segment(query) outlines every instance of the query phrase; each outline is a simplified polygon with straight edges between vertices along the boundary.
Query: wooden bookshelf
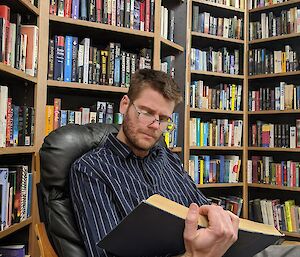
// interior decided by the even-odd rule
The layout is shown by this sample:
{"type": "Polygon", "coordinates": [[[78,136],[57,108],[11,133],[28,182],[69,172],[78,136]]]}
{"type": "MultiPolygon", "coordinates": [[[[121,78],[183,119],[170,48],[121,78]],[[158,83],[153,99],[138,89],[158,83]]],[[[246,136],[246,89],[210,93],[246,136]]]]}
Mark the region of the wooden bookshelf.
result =
{"type": "Polygon", "coordinates": [[[150,38],[154,38],[154,33],[152,32],[141,31],[123,27],[119,27],[106,24],[75,19],[70,18],[60,17],[56,15],[50,15],[50,19],[49,17],[50,22],[55,22],[67,24],[78,27],[93,28],[99,30],[101,30],[111,32],[115,32],[121,34],[130,35],[134,35],[139,37],[150,38]]]}
{"type": "Polygon", "coordinates": [[[14,68],[5,64],[1,62],[0,63],[0,72],[6,73],[7,74],[12,77],[18,78],[23,80],[35,83],[37,83],[37,78],[29,75],[22,71],[14,68]]]}
{"type": "Polygon", "coordinates": [[[39,9],[30,2],[31,1],[25,0],[18,0],[18,2],[22,4],[25,7],[36,15],[38,16],[39,14],[39,9]]]}
{"type": "Polygon", "coordinates": [[[221,4],[208,1],[204,0],[191,0],[195,3],[203,4],[205,5],[221,8],[223,9],[232,11],[237,12],[244,13],[244,10],[239,8],[236,8],[234,7],[221,4]]]}
{"type": "Polygon", "coordinates": [[[225,114],[239,115],[243,115],[243,111],[237,111],[227,110],[211,109],[206,109],[194,108],[190,108],[190,112],[207,113],[225,114]]]}
{"type": "Polygon", "coordinates": [[[1,239],[16,232],[21,229],[31,224],[32,223],[32,219],[30,216],[29,218],[19,223],[14,224],[6,229],[2,231],[0,231],[0,239],[1,239]]]}
{"type": "Polygon", "coordinates": [[[244,76],[243,75],[239,75],[223,73],[217,72],[207,71],[203,71],[191,70],[191,74],[194,75],[198,75],[211,76],[223,78],[240,79],[240,80],[244,79],[244,76]]]}
{"type": "Polygon", "coordinates": [[[16,11],[23,14],[28,14],[36,16],[39,16],[39,8],[34,5],[28,0],[1,0],[1,4],[10,6],[14,12],[16,11]]]}
{"type": "Polygon", "coordinates": [[[251,115],[266,115],[283,114],[300,114],[300,110],[265,110],[261,111],[249,111],[248,114],[251,115]]]}
{"type": "MultiPolygon", "coordinates": [[[[300,233],[292,232],[285,231],[281,231],[282,233],[289,237],[299,238],[300,240],[300,233]]],[[[296,244],[294,245],[299,245],[299,241],[298,244],[296,244]]]]}
{"type": "Polygon", "coordinates": [[[176,51],[183,52],[184,50],[184,48],[180,45],[173,42],[163,37],[160,37],[161,44],[167,45],[166,46],[171,48],[176,51]]]}
{"type": "Polygon", "coordinates": [[[249,80],[260,79],[274,78],[278,77],[282,77],[295,76],[300,75],[300,71],[293,71],[291,72],[286,72],[278,73],[266,74],[252,75],[248,76],[248,78],[249,80]]]}
{"type": "Polygon", "coordinates": [[[200,150],[217,151],[243,151],[243,147],[235,147],[231,146],[233,147],[225,146],[190,146],[189,149],[192,150],[200,150]]]}
{"type": "Polygon", "coordinates": [[[275,36],[267,38],[259,39],[257,39],[249,41],[249,44],[252,45],[260,43],[271,42],[272,42],[288,39],[298,39],[299,36],[300,38],[300,33],[289,33],[291,34],[287,34],[275,36]]]}
{"type": "Polygon", "coordinates": [[[207,183],[209,184],[198,184],[197,187],[201,189],[202,188],[218,188],[235,187],[243,187],[243,183],[209,183],[211,184],[207,183]]]}
{"type": "Polygon", "coordinates": [[[36,147],[34,146],[17,146],[15,147],[6,147],[0,148],[0,155],[4,155],[21,154],[30,154],[35,153],[36,149],[36,147]]]}
{"type": "Polygon", "coordinates": [[[257,188],[262,188],[276,190],[291,191],[300,192],[300,188],[298,187],[291,187],[275,185],[266,184],[254,183],[248,183],[248,187],[257,188]]]}
{"type": "Polygon", "coordinates": [[[248,147],[249,152],[250,151],[254,151],[271,152],[291,152],[300,153],[300,148],[278,148],[262,147],[248,147]]]}
{"type": "Polygon", "coordinates": [[[295,4],[300,3],[300,1],[298,0],[290,0],[285,2],[274,4],[267,6],[255,8],[249,10],[249,14],[263,11],[270,10],[282,7],[284,7],[295,4]]]}
{"type": "Polygon", "coordinates": [[[199,37],[207,39],[211,39],[215,40],[228,42],[233,43],[240,44],[244,44],[244,40],[231,38],[227,38],[220,36],[211,35],[206,33],[194,32],[195,31],[191,32],[191,35],[195,37],[199,37]]]}
{"type": "Polygon", "coordinates": [[[128,92],[128,88],[120,87],[105,85],[100,85],[88,84],[73,82],[67,82],[51,80],[47,80],[49,81],[47,83],[49,87],[67,88],[76,89],[88,90],[97,91],[101,91],[118,93],[122,93],[126,94],[128,92]]]}

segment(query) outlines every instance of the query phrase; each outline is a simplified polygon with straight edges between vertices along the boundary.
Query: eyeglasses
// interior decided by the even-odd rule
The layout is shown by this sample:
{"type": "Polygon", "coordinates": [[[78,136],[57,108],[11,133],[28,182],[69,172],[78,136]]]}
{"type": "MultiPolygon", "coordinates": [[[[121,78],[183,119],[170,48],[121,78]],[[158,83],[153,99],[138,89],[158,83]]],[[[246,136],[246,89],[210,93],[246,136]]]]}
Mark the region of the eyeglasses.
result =
{"type": "Polygon", "coordinates": [[[146,111],[138,110],[138,109],[133,102],[132,104],[138,114],[138,117],[141,122],[142,123],[147,126],[148,126],[158,121],[160,129],[163,132],[170,132],[174,130],[175,129],[175,125],[173,121],[170,117],[165,117],[158,119],[153,115],[149,113],[146,111]]]}

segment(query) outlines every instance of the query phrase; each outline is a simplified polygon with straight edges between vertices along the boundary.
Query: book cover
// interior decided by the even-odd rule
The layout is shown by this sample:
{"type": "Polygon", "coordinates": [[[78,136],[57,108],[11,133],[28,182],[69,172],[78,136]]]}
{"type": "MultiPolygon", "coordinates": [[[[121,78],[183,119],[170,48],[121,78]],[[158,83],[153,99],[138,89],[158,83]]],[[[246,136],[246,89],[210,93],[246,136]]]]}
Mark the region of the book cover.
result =
{"type": "MultiPolygon", "coordinates": [[[[159,195],[154,195],[143,201],[125,218],[120,222],[118,226],[109,233],[98,243],[99,247],[103,248],[107,251],[119,256],[128,256],[128,257],[165,255],[171,253],[174,255],[184,253],[184,247],[183,234],[188,208],[165,198],[159,195]]],[[[240,219],[238,240],[234,243],[224,256],[231,257],[239,256],[248,257],[252,256],[261,251],[268,246],[277,242],[283,235],[272,226],[253,222],[248,220],[240,219]]],[[[204,216],[200,216],[198,221],[199,227],[207,227],[208,223],[204,216]]]]}
{"type": "Polygon", "coordinates": [[[1,256],[2,256],[11,257],[9,256],[16,257],[24,257],[25,255],[25,245],[10,245],[6,246],[1,246],[0,248],[0,252],[1,256]]]}

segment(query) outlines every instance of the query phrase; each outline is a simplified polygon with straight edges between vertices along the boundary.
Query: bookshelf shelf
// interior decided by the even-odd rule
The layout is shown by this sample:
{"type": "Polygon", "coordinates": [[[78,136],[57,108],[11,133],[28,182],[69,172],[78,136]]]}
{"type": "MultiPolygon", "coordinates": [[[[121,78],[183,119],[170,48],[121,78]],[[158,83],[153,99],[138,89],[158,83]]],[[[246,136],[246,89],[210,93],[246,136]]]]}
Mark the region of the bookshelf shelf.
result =
{"type": "Polygon", "coordinates": [[[226,78],[239,79],[241,80],[245,77],[242,75],[236,75],[223,73],[207,71],[201,71],[191,70],[191,74],[198,75],[212,76],[217,77],[226,78]]]}
{"type": "Polygon", "coordinates": [[[60,17],[56,15],[50,15],[50,22],[56,22],[74,25],[77,26],[89,28],[93,28],[106,31],[120,33],[118,34],[135,35],[140,37],[149,38],[154,38],[154,33],[131,29],[129,28],[119,27],[106,24],[81,20],[74,19],[70,18],[60,17]]]}
{"type": "Polygon", "coordinates": [[[39,15],[39,9],[30,2],[27,0],[18,0],[19,4],[20,3],[24,6],[29,10],[34,13],[34,14],[39,15]]]}
{"type": "Polygon", "coordinates": [[[240,39],[226,38],[221,36],[217,36],[204,33],[196,32],[193,31],[192,33],[191,31],[191,35],[195,37],[199,37],[203,38],[216,40],[221,41],[233,43],[239,44],[243,44],[244,42],[244,41],[240,39]]]}
{"type": "Polygon", "coordinates": [[[273,78],[280,77],[295,76],[300,75],[300,71],[294,71],[290,72],[276,73],[269,74],[265,74],[255,75],[248,76],[248,78],[249,80],[260,79],[273,78]]]}
{"type": "Polygon", "coordinates": [[[252,183],[248,183],[248,187],[257,188],[264,188],[269,189],[278,190],[293,191],[300,192],[300,187],[290,187],[284,186],[272,185],[266,184],[252,183]]]}
{"type": "Polygon", "coordinates": [[[284,231],[280,231],[287,236],[296,238],[300,238],[300,233],[292,232],[284,231]]]}
{"type": "Polygon", "coordinates": [[[0,232],[0,239],[1,239],[19,230],[20,229],[29,225],[32,223],[32,219],[31,217],[19,223],[15,224],[4,230],[0,232]]]}
{"type": "Polygon", "coordinates": [[[14,68],[5,64],[1,62],[0,63],[0,71],[9,74],[11,76],[19,78],[30,82],[37,83],[37,78],[29,75],[22,71],[14,68]]]}
{"type": "Polygon", "coordinates": [[[197,187],[200,188],[217,188],[232,187],[242,187],[243,185],[244,184],[240,182],[238,183],[219,183],[203,184],[199,185],[198,183],[197,187]]]}
{"type": "Polygon", "coordinates": [[[275,9],[276,8],[283,7],[291,5],[298,3],[300,3],[300,1],[298,0],[290,0],[285,2],[284,2],[271,5],[263,7],[262,7],[251,9],[249,11],[250,14],[253,13],[259,12],[267,10],[275,9]]]}
{"type": "Polygon", "coordinates": [[[266,115],[283,114],[300,114],[300,110],[296,109],[298,110],[272,110],[256,111],[249,111],[248,114],[251,115],[266,115]]]}
{"type": "Polygon", "coordinates": [[[69,88],[76,89],[88,90],[101,91],[111,92],[120,93],[126,93],[128,92],[128,88],[112,86],[104,85],[98,85],[88,84],[73,82],[65,82],[52,80],[48,80],[48,82],[47,82],[49,87],[69,88]]]}
{"type": "Polygon", "coordinates": [[[170,150],[174,153],[181,153],[182,151],[182,147],[173,147],[175,148],[170,148],[170,150]]]}
{"type": "Polygon", "coordinates": [[[168,47],[172,48],[177,51],[182,52],[184,51],[184,48],[180,45],[169,40],[163,37],[160,37],[161,44],[163,44],[167,46],[168,47]]]}
{"type": "Polygon", "coordinates": [[[242,115],[243,113],[243,111],[235,111],[227,110],[211,109],[204,109],[194,108],[190,108],[190,112],[207,113],[216,113],[225,114],[242,115]]]}
{"type": "Polygon", "coordinates": [[[261,147],[248,147],[248,150],[251,151],[262,151],[271,152],[269,151],[276,152],[293,152],[297,153],[299,152],[300,154],[300,148],[277,148],[261,147]]]}
{"type": "Polygon", "coordinates": [[[249,44],[255,44],[267,42],[279,41],[280,40],[296,38],[300,37],[300,33],[292,33],[290,34],[281,35],[277,36],[269,37],[270,38],[257,39],[249,41],[249,44]]]}
{"type": "Polygon", "coordinates": [[[34,146],[17,146],[15,147],[4,147],[0,148],[0,155],[8,155],[17,154],[21,154],[26,153],[24,154],[33,153],[36,151],[36,147],[34,146]]]}
{"type": "Polygon", "coordinates": [[[238,151],[242,151],[243,149],[243,147],[235,147],[219,146],[190,146],[189,149],[192,150],[211,150],[216,151],[214,150],[226,151],[233,150],[238,151]]]}
{"type": "Polygon", "coordinates": [[[244,10],[239,8],[237,8],[230,6],[225,5],[216,3],[203,0],[193,0],[192,2],[200,4],[203,4],[216,7],[229,10],[237,12],[244,13],[244,10]]]}

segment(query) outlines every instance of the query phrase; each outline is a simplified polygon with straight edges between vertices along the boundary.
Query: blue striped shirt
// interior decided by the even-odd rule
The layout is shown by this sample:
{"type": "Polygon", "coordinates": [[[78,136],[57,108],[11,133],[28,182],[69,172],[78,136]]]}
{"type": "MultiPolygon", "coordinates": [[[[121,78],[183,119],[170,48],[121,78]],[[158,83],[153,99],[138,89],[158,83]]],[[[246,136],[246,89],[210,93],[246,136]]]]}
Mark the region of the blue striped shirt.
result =
{"type": "Polygon", "coordinates": [[[193,202],[200,204],[207,204],[207,200],[203,194],[197,189],[193,181],[183,169],[179,157],[166,148],[158,145],[153,147],[145,158],[136,157],[128,146],[117,139],[116,135],[110,134],[104,145],[88,152],[80,158],[73,164],[70,176],[70,187],[75,213],[88,256],[111,256],[96,245],[104,236],[108,233],[127,215],[142,201],[154,194],[159,194],[188,207],[193,202]]]}

